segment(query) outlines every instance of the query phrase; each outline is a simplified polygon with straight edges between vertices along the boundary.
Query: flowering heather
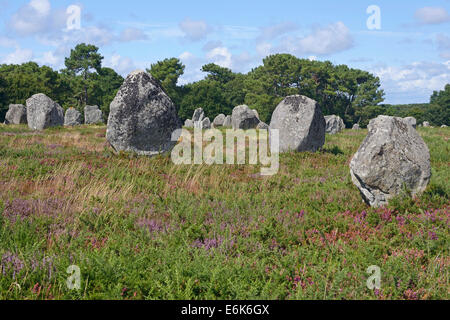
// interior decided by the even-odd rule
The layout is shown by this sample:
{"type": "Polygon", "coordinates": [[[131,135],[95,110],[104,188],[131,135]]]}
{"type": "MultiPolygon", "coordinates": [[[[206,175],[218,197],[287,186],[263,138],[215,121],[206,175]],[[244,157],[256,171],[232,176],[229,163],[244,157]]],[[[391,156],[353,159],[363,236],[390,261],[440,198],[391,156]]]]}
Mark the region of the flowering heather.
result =
{"type": "MultiPolygon", "coordinates": [[[[116,153],[107,145],[104,126],[82,126],[43,131],[37,135],[30,135],[25,127],[0,136],[0,299],[245,299],[281,300],[288,299],[390,299],[448,299],[449,242],[450,238],[449,168],[448,129],[418,129],[430,148],[433,173],[429,187],[414,199],[395,198],[384,208],[369,208],[362,200],[357,188],[352,184],[348,166],[350,160],[365,137],[365,131],[345,131],[337,135],[328,136],[324,151],[315,153],[289,153],[280,155],[280,173],[271,177],[259,177],[259,168],[245,165],[187,165],[175,166],[167,155],[149,158],[116,153]],[[66,289],[67,267],[75,264],[80,268],[83,289],[77,292],[66,289]],[[381,268],[381,290],[369,290],[366,285],[368,266],[381,268]]],[[[0,132],[10,132],[11,128],[0,125],[0,132]]]]}
{"type": "Polygon", "coordinates": [[[55,217],[62,213],[66,205],[66,201],[59,199],[47,199],[43,200],[31,199],[14,199],[6,202],[3,212],[3,216],[7,217],[9,219],[13,222],[17,220],[24,220],[34,216],[42,216],[55,217]]]}
{"type": "Polygon", "coordinates": [[[14,254],[10,252],[7,252],[2,255],[0,267],[1,272],[3,276],[5,276],[11,273],[12,273],[12,277],[15,281],[17,275],[23,270],[25,265],[23,261],[21,260],[17,254],[14,254]]]}

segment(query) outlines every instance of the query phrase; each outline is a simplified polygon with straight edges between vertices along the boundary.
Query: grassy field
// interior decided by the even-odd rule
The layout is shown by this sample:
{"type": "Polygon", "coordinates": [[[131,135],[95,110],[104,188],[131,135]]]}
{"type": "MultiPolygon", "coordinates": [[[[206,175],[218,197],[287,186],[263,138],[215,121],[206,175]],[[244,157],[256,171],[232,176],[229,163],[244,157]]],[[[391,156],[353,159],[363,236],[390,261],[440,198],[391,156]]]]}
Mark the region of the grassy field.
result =
{"type": "Polygon", "coordinates": [[[371,209],[364,204],[357,189],[351,182],[348,164],[367,132],[348,130],[336,136],[328,136],[324,150],[317,153],[294,153],[281,155],[279,173],[271,177],[260,177],[258,166],[174,166],[168,155],[151,158],[113,154],[105,139],[106,127],[58,128],[35,134],[23,126],[11,127],[0,125],[0,299],[449,299],[450,149],[450,128],[423,128],[418,130],[430,148],[433,172],[432,180],[426,192],[418,199],[395,198],[387,208],[371,209]],[[81,269],[81,290],[69,290],[66,285],[67,267],[75,264],[81,269]],[[366,287],[367,268],[372,265],[381,267],[381,289],[372,291],[366,287]]]}

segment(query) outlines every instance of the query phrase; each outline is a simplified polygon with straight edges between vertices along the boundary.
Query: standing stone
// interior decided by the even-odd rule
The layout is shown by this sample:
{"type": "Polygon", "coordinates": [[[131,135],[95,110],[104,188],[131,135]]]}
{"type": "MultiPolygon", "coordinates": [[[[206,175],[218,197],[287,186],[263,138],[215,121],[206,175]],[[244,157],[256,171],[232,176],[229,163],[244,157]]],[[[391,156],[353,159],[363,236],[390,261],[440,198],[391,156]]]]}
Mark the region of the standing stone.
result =
{"type": "Polygon", "coordinates": [[[232,117],[230,116],[226,116],[225,121],[224,119],[223,127],[229,128],[232,127],[232,117]]]}
{"type": "Polygon", "coordinates": [[[202,108],[199,108],[195,110],[192,118],[192,121],[196,122],[201,121],[204,119],[205,115],[205,114],[202,108]]]}
{"type": "Polygon", "coordinates": [[[213,123],[214,127],[219,127],[223,126],[223,125],[225,121],[226,117],[224,114],[220,114],[214,119],[213,123]]]}
{"type": "Polygon", "coordinates": [[[423,127],[430,127],[430,123],[428,121],[424,121],[426,122],[423,122],[423,127]]]}
{"type": "Polygon", "coordinates": [[[407,117],[403,119],[405,120],[404,121],[409,124],[414,128],[416,129],[417,124],[417,120],[413,117],[407,117]]]}
{"type": "Polygon", "coordinates": [[[102,110],[100,110],[98,106],[87,106],[84,108],[85,120],[85,124],[89,125],[91,124],[95,124],[104,123],[102,110]]]}
{"type": "Polygon", "coordinates": [[[259,118],[257,116],[254,111],[250,109],[247,105],[241,105],[234,108],[232,114],[232,126],[234,130],[241,129],[246,130],[251,129],[255,129],[260,122],[259,118]]]}
{"type": "Polygon", "coordinates": [[[65,113],[64,126],[77,126],[82,124],[83,118],[82,120],[82,115],[79,111],[74,108],[68,108],[65,113]]]}
{"type": "Polygon", "coordinates": [[[270,125],[270,130],[279,129],[280,148],[280,152],[295,151],[310,151],[315,152],[325,144],[325,132],[326,122],[321,110],[316,101],[305,96],[297,95],[286,97],[278,106],[273,113],[270,125]]]}
{"type": "Polygon", "coordinates": [[[427,146],[416,130],[401,118],[385,116],[381,116],[370,121],[368,128],[369,132],[359,149],[351,161],[350,168],[353,183],[358,187],[365,202],[372,206],[377,207],[387,204],[389,199],[398,195],[406,188],[414,195],[424,191],[430,180],[431,176],[430,154],[427,146]]]}
{"type": "Polygon", "coordinates": [[[269,130],[269,125],[265,124],[267,123],[261,122],[260,122],[256,128],[258,130],[269,130]]]}
{"type": "Polygon", "coordinates": [[[64,111],[62,107],[44,94],[40,93],[41,94],[36,94],[31,97],[26,101],[27,111],[27,120],[29,128],[33,130],[43,130],[50,127],[60,126],[64,126],[64,111]]]}
{"type": "Polygon", "coordinates": [[[194,128],[202,128],[202,122],[205,117],[205,114],[203,109],[201,108],[199,108],[194,111],[194,113],[192,119],[194,126],[194,128]]]}
{"type": "Polygon", "coordinates": [[[360,124],[354,124],[352,128],[352,130],[360,130],[361,129],[359,125],[360,124]]]}
{"type": "Polygon", "coordinates": [[[204,130],[211,129],[211,122],[209,118],[207,117],[208,118],[204,118],[201,123],[201,129],[206,129],[204,130]]]}
{"type": "Polygon", "coordinates": [[[257,118],[260,119],[258,111],[255,109],[252,110],[257,118]]]}
{"type": "Polygon", "coordinates": [[[152,76],[144,71],[139,70],[128,75],[110,106],[110,112],[107,129],[107,139],[114,149],[118,151],[134,152],[140,155],[146,155],[151,156],[168,151],[174,146],[176,142],[172,141],[172,133],[176,130],[181,128],[181,122],[177,115],[175,106],[171,100],[152,76]]]}
{"type": "Polygon", "coordinates": [[[20,104],[11,104],[10,103],[8,112],[6,113],[5,120],[5,124],[19,125],[20,124],[27,124],[27,115],[26,108],[24,105],[20,104]]]}
{"type": "Polygon", "coordinates": [[[325,116],[326,126],[326,133],[331,134],[333,135],[338,133],[345,129],[345,125],[343,119],[338,116],[334,115],[329,115],[331,116],[325,116]]]}
{"type": "Polygon", "coordinates": [[[447,128],[447,125],[442,125],[441,128],[447,128]]]}
{"type": "Polygon", "coordinates": [[[194,124],[192,120],[188,119],[185,121],[185,125],[183,125],[187,128],[193,128],[194,126],[194,124]]]}

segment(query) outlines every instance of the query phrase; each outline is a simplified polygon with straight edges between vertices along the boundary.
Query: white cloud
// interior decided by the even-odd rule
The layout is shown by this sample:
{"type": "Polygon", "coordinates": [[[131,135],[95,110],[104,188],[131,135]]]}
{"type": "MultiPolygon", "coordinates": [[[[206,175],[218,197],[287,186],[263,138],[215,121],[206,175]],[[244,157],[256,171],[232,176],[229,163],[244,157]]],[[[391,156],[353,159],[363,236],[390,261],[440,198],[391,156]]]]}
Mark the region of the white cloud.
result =
{"type": "Polygon", "coordinates": [[[141,29],[130,27],[131,28],[127,28],[122,31],[119,37],[119,40],[123,42],[128,42],[142,40],[146,40],[149,38],[148,37],[141,29]]]}
{"type": "Polygon", "coordinates": [[[31,60],[33,56],[33,51],[28,49],[15,48],[17,49],[2,59],[2,63],[7,64],[21,64],[27,62],[31,60]]]}
{"type": "Polygon", "coordinates": [[[232,55],[230,51],[225,47],[217,47],[207,53],[206,58],[212,62],[220,66],[227,68],[232,68],[232,55]]]}
{"type": "Polygon", "coordinates": [[[104,66],[109,67],[113,69],[118,73],[124,76],[128,75],[132,71],[137,69],[133,60],[127,57],[123,57],[118,54],[113,54],[110,58],[105,60],[104,66]]]}
{"type": "Polygon", "coordinates": [[[415,16],[416,20],[422,24],[438,24],[450,21],[450,16],[446,10],[445,8],[437,7],[425,7],[419,9],[415,12],[415,16]]]}
{"type": "Polygon", "coordinates": [[[298,30],[298,26],[294,23],[290,22],[283,22],[285,23],[281,23],[266,27],[262,28],[261,30],[261,34],[258,39],[265,40],[272,40],[277,38],[287,33],[298,30]]]}
{"type": "Polygon", "coordinates": [[[8,24],[9,28],[16,33],[23,36],[32,35],[40,33],[50,33],[64,28],[66,23],[67,13],[62,10],[52,10],[49,0],[32,0],[20,8],[17,12],[13,14],[8,24]]]}
{"type": "Polygon", "coordinates": [[[16,41],[10,38],[4,36],[0,36],[0,46],[3,47],[9,48],[12,47],[17,47],[18,45],[16,41]]]}
{"type": "Polygon", "coordinates": [[[342,21],[328,25],[324,28],[316,27],[311,34],[304,37],[291,37],[284,39],[280,49],[292,53],[301,55],[306,54],[323,55],[327,55],[346,50],[353,46],[353,38],[349,30],[342,21]]]}
{"type": "Polygon", "coordinates": [[[271,44],[267,42],[261,42],[263,43],[258,43],[256,46],[256,52],[262,57],[264,57],[270,54],[272,50],[272,44],[271,44]]]}
{"type": "Polygon", "coordinates": [[[180,22],[179,26],[184,35],[186,39],[193,41],[197,41],[205,39],[208,34],[213,30],[210,29],[212,29],[206,22],[201,20],[197,21],[191,20],[187,17],[186,19],[181,22],[180,22]]]}
{"type": "Polygon", "coordinates": [[[49,66],[53,68],[59,69],[62,68],[62,61],[63,61],[62,57],[56,55],[51,51],[47,51],[49,52],[44,52],[42,57],[36,60],[40,63],[40,64],[49,66]]]}
{"type": "MultiPolygon", "coordinates": [[[[431,95],[434,90],[442,90],[446,83],[450,83],[450,60],[442,63],[436,62],[416,62],[406,65],[397,67],[387,66],[375,68],[371,71],[381,79],[382,85],[388,96],[394,96],[403,97],[406,99],[410,98],[413,102],[421,98],[425,102],[431,95]]],[[[398,101],[405,103],[410,101],[398,101]]]]}

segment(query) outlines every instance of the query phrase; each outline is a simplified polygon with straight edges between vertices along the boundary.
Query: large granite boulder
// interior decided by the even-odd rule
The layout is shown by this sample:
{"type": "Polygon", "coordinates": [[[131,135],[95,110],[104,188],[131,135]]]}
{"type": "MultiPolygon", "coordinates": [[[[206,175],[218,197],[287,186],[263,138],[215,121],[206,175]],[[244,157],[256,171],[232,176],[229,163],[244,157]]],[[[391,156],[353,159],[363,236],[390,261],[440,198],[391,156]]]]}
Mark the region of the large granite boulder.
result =
{"type": "Polygon", "coordinates": [[[229,114],[228,117],[227,115],[224,121],[223,126],[223,127],[227,128],[231,128],[232,126],[232,118],[229,114]]]}
{"type": "Polygon", "coordinates": [[[83,119],[82,115],[79,111],[74,108],[68,108],[66,111],[64,121],[64,126],[77,126],[82,124],[83,119]]]}
{"type": "Polygon", "coordinates": [[[9,125],[10,124],[12,125],[27,124],[27,115],[26,108],[24,105],[20,104],[10,104],[9,107],[7,114],[6,112],[5,120],[5,124],[9,125]]]}
{"type": "Polygon", "coordinates": [[[406,188],[414,195],[424,191],[430,180],[431,175],[430,154],[427,146],[416,130],[401,118],[385,116],[381,116],[370,121],[368,128],[369,132],[359,149],[352,159],[350,165],[350,169],[353,183],[358,187],[365,202],[372,206],[377,207],[387,204],[389,199],[402,193],[406,188]]]}
{"type": "Polygon", "coordinates": [[[214,127],[222,127],[225,121],[226,117],[224,114],[220,114],[214,119],[213,123],[214,127]]]}
{"type": "Polygon", "coordinates": [[[429,122],[428,121],[424,121],[426,122],[423,122],[423,127],[431,127],[429,122]]]}
{"type": "Polygon", "coordinates": [[[339,133],[345,129],[345,124],[343,120],[343,119],[338,116],[334,115],[329,115],[331,116],[325,116],[326,126],[326,133],[331,134],[335,134],[339,133]]]}
{"type": "Polygon", "coordinates": [[[64,124],[64,111],[62,107],[44,94],[40,93],[41,94],[36,94],[31,97],[26,101],[27,111],[27,122],[30,129],[35,130],[43,130],[50,127],[63,126],[64,124]]]}
{"type": "Polygon", "coordinates": [[[193,128],[194,126],[194,124],[192,120],[188,119],[185,121],[184,127],[189,128],[193,128]]]}
{"type": "Polygon", "coordinates": [[[414,128],[416,129],[417,124],[417,120],[413,117],[407,117],[403,119],[405,120],[404,121],[409,124],[414,128]]]}
{"type": "Polygon", "coordinates": [[[241,129],[246,130],[251,129],[255,129],[260,122],[260,121],[256,113],[246,105],[241,105],[234,108],[231,116],[232,122],[232,128],[236,130],[237,129],[241,129]]]}
{"type": "Polygon", "coordinates": [[[92,124],[97,124],[104,123],[102,110],[100,110],[98,106],[86,106],[84,109],[85,120],[85,124],[89,125],[92,124]]]}
{"type": "Polygon", "coordinates": [[[352,130],[361,130],[361,129],[359,124],[354,124],[352,128],[352,130]]]}
{"type": "Polygon", "coordinates": [[[270,126],[270,130],[279,129],[280,148],[280,152],[295,151],[310,151],[314,152],[321,148],[325,142],[325,132],[326,122],[321,110],[316,101],[305,96],[297,95],[287,97],[278,105],[273,114],[270,126]]]}
{"type": "Polygon", "coordinates": [[[177,142],[172,141],[172,133],[176,130],[181,128],[181,122],[177,115],[176,107],[171,100],[160,86],[158,81],[154,79],[151,75],[144,71],[139,70],[128,75],[110,106],[110,113],[107,128],[107,139],[112,146],[117,151],[134,152],[140,155],[152,156],[158,154],[169,151],[177,142]]]}

